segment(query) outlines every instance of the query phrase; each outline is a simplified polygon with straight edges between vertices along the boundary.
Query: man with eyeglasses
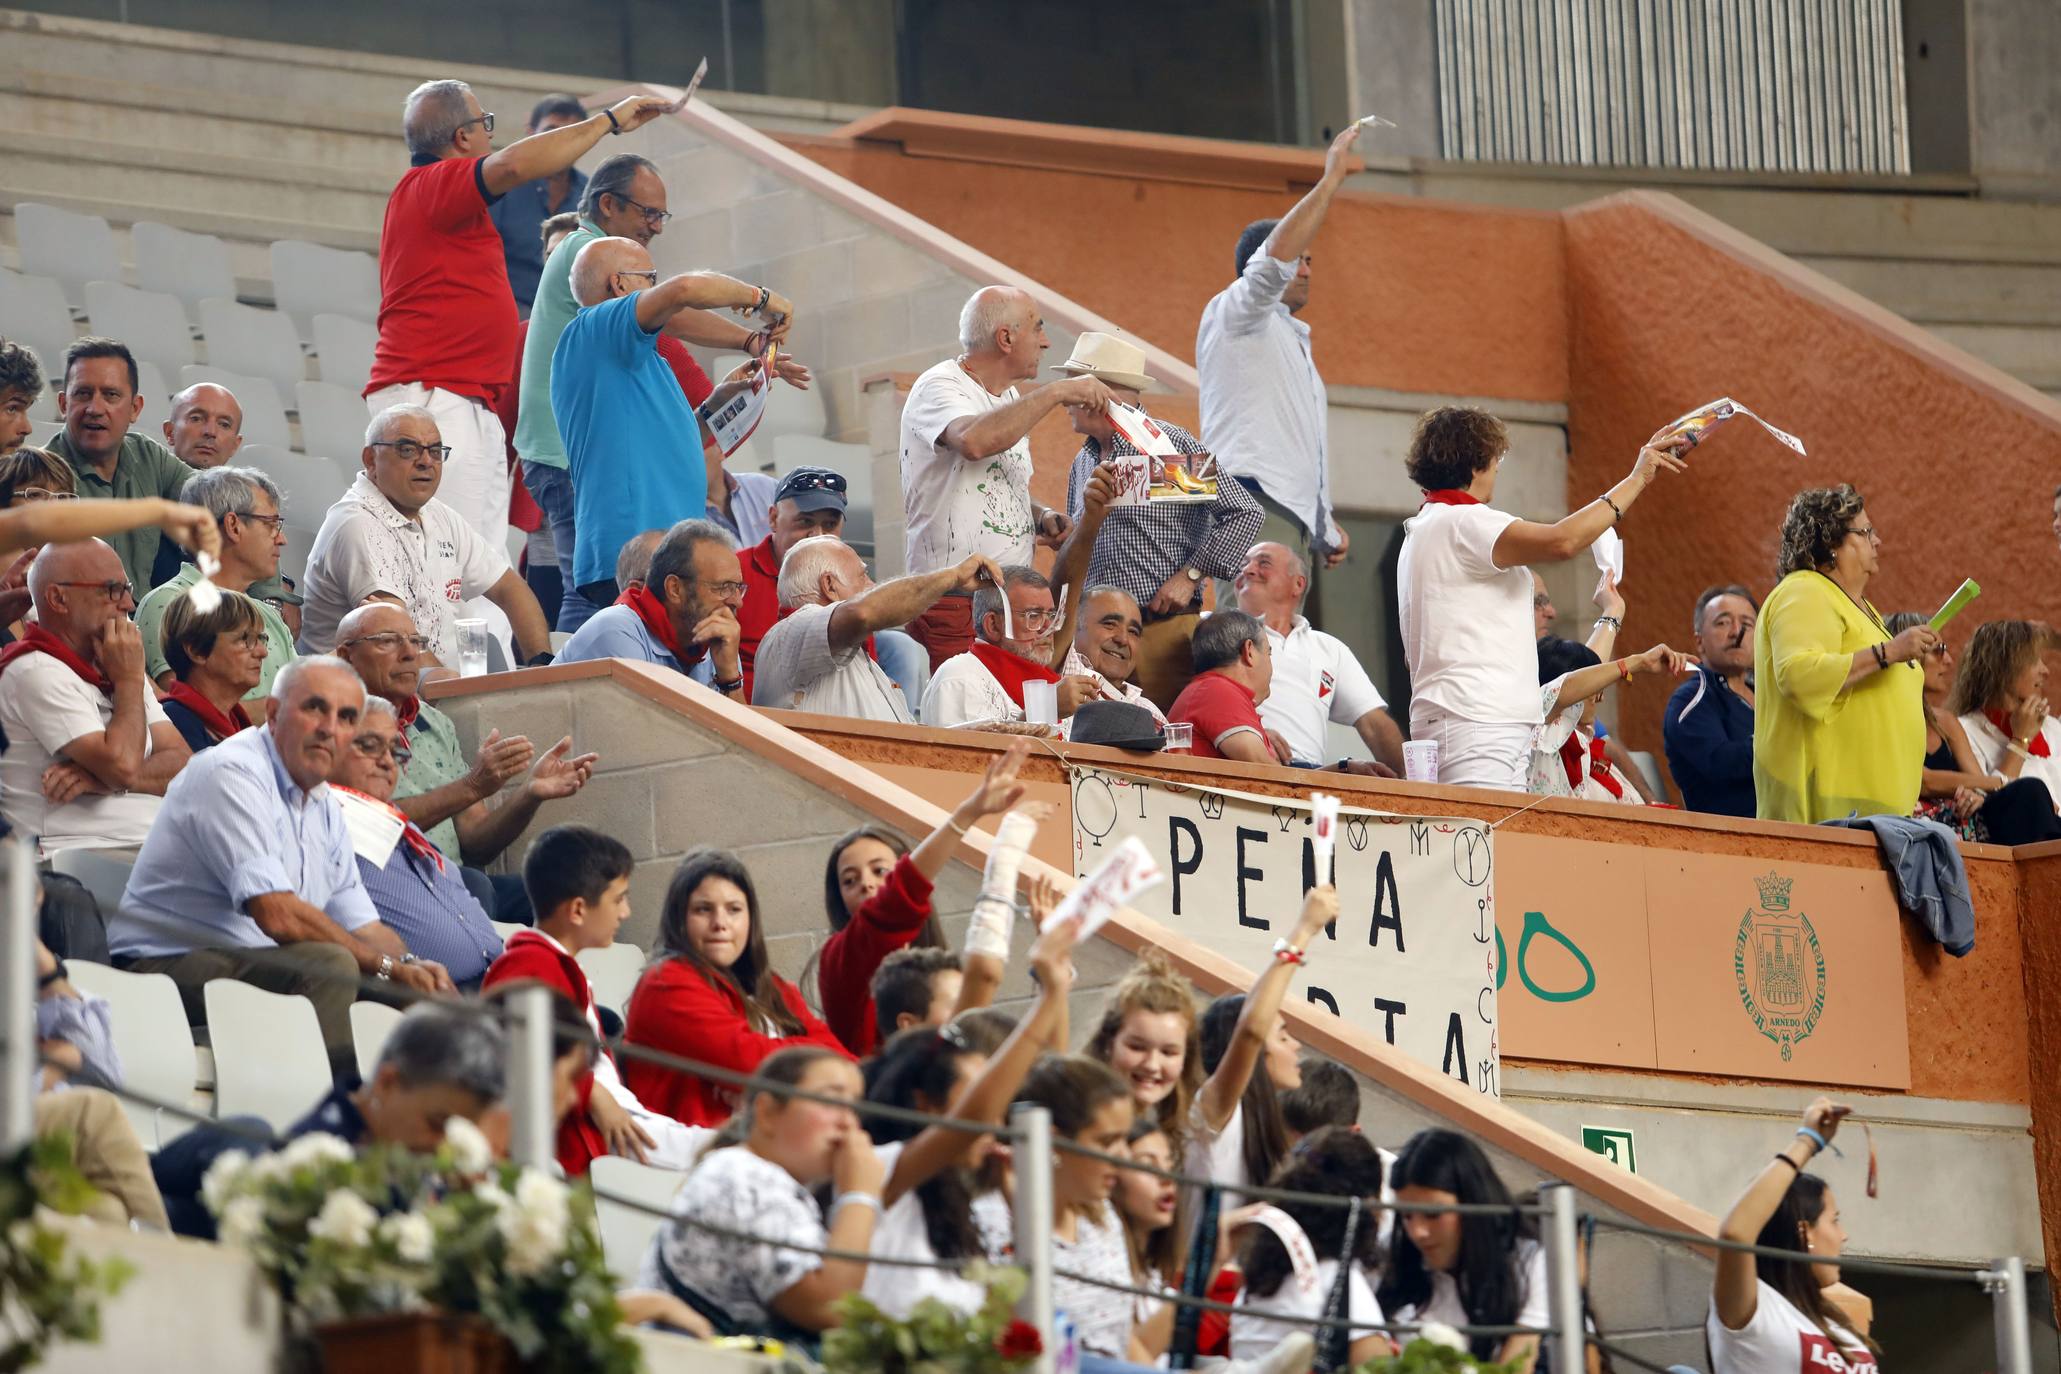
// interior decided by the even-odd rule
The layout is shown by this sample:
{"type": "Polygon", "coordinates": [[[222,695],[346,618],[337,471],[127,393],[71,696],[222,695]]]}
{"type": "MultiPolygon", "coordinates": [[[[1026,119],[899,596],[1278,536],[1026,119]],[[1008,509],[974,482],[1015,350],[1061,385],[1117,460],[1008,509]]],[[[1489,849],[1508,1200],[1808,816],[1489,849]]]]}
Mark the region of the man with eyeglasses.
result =
{"type": "Polygon", "coordinates": [[[650,560],[647,581],[589,619],[558,654],[560,663],[619,657],[669,667],[733,699],[747,702],[738,645],[740,632],[737,612],[747,590],[735,545],[726,532],[704,520],[682,520],[668,530],[650,560]]]}
{"type": "Polygon", "coordinates": [[[1059,719],[1067,719],[1082,702],[1098,699],[1101,691],[1087,675],[1064,677],[1050,666],[1059,619],[1049,581],[1032,567],[1004,565],[1002,587],[984,581],[971,595],[976,640],[971,650],[950,658],[934,673],[922,700],[922,723],[946,728],[1022,722],[1026,720],[1025,683],[1056,684],[1059,719]],[[1003,606],[1006,595],[1010,618],[1005,625],[1003,606]]]}
{"type": "Polygon", "coordinates": [[[369,693],[350,746],[338,752],[328,779],[347,816],[357,814],[368,823],[353,826],[354,851],[360,879],[382,923],[402,939],[412,954],[442,964],[459,992],[473,994],[504,945],[488,914],[468,887],[459,870],[392,801],[396,785],[412,754],[393,702],[369,693]]]}
{"type": "Polygon", "coordinates": [[[301,644],[308,651],[325,651],[336,643],[338,626],[347,613],[375,595],[391,596],[404,606],[429,644],[432,664],[456,664],[456,619],[460,602],[475,601],[500,609],[513,631],[519,663],[550,662],[549,631],[534,593],[509,564],[504,545],[485,539],[440,497],[450,458],[434,415],[419,405],[396,405],[380,413],[368,429],[361,470],[350,490],[326,513],[312,546],[306,567],[301,644]]]}
{"type": "MultiPolygon", "coordinates": [[[[520,369],[520,409],[515,431],[515,450],[522,461],[524,483],[550,523],[564,590],[555,628],[572,634],[599,608],[580,594],[574,583],[575,509],[565,445],[551,406],[552,358],[564,329],[580,308],[572,289],[572,267],[583,248],[601,238],[622,238],[648,247],[670,220],[666,185],[651,160],[632,154],[618,154],[601,163],[586,186],[576,229],[547,254],[530,315],[520,369]]],[[[713,384],[687,349],[688,341],[722,352],[763,356],[770,333],[706,309],[686,308],[669,317],[654,342],[691,407],[699,407],[711,395],[713,384]]],[[[809,369],[783,352],[777,356],[776,374],[793,386],[806,387],[809,369]]]]}
{"type": "Polygon", "coordinates": [[[564,443],[575,506],[574,587],[593,606],[615,600],[614,563],[621,546],[643,530],[705,516],[708,493],[699,421],[655,343],[670,321],[687,309],[729,309],[760,320],[775,341],[792,323],[793,306],[777,293],[713,272],[686,272],[661,281],[645,245],[624,238],[599,238],[578,249],[570,278],[580,309],[561,333],[551,364],[550,403],[564,443]]]}
{"type": "Polygon", "coordinates": [[[494,120],[463,81],[425,82],[407,97],[402,124],[412,163],[389,197],[378,254],[381,283],[378,344],[365,396],[372,414],[402,403],[427,407],[453,452],[444,500],[481,536],[497,548],[505,543],[510,491],[504,431],[492,408],[499,392],[510,384],[518,321],[501,239],[489,212],[497,200],[520,185],[564,172],[608,134],[634,131],[673,107],[657,97],[632,97],[593,117],[521,139],[496,152],[491,144],[494,120]]]}
{"type": "Polygon", "coordinates": [[[768,513],[768,534],[738,554],[747,590],[737,613],[740,625],[740,659],[745,678],[745,697],[751,699],[755,659],[761,641],[780,619],[782,609],[777,586],[782,566],[790,551],[805,538],[842,535],[847,504],[847,483],[843,475],[824,468],[802,467],[791,470],[776,486],[768,513]]]}
{"type": "Polygon", "coordinates": [[[134,603],[122,561],[105,542],[90,540],[45,546],[31,567],[28,582],[37,618],[18,641],[0,650],[0,724],[9,745],[0,759],[0,811],[16,831],[39,837],[44,855],[72,847],[121,848],[141,845],[157,815],[166,786],[192,755],[146,680],[141,637],[127,616],[134,603]]]}
{"type": "MultiPolygon", "coordinates": [[[[276,577],[285,542],[280,490],[266,474],[256,468],[218,467],[197,474],[187,481],[181,499],[213,513],[221,539],[220,570],[209,580],[228,591],[256,596],[255,587],[276,577]]],[[[163,644],[162,623],[171,605],[202,579],[197,564],[185,563],[177,576],[149,592],[138,605],[135,620],[143,641],[147,674],[160,689],[169,688],[173,675],[163,644]]],[[[276,609],[264,600],[256,600],[267,646],[259,683],[245,698],[256,703],[268,695],[274,677],[295,655],[293,637],[276,609]]]]}

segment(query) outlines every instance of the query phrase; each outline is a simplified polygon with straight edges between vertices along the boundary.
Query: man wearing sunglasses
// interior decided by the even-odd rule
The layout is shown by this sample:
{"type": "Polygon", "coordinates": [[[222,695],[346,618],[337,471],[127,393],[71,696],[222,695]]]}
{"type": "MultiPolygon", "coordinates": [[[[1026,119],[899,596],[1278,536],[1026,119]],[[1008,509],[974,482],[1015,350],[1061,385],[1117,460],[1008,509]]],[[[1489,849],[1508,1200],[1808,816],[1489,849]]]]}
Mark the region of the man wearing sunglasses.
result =
{"type": "Polygon", "coordinates": [[[453,452],[443,497],[465,522],[497,548],[505,543],[510,486],[503,428],[493,408],[517,351],[518,316],[499,235],[489,209],[515,187],[563,173],[607,135],[634,131],[673,107],[658,97],[632,97],[588,118],[518,140],[497,151],[492,147],[493,118],[463,81],[439,80],[420,85],[406,100],[402,125],[412,163],[389,197],[380,243],[381,299],[378,342],[365,396],[374,415],[401,402],[427,407],[453,452]]]}
{"type": "MultiPolygon", "coordinates": [[[[284,543],[281,491],[267,475],[255,468],[217,467],[195,475],[186,482],[181,499],[207,509],[215,518],[221,541],[220,570],[209,580],[226,590],[256,596],[255,587],[276,577],[284,543]]],[[[162,641],[162,624],[173,603],[201,580],[198,565],[188,562],[175,577],[149,592],[138,606],[135,619],[144,645],[146,672],[161,690],[170,688],[174,677],[162,641]]],[[[293,637],[277,610],[265,600],[256,601],[268,647],[259,681],[245,699],[259,704],[267,696],[276,673],[295,657],[293,637]]]]}

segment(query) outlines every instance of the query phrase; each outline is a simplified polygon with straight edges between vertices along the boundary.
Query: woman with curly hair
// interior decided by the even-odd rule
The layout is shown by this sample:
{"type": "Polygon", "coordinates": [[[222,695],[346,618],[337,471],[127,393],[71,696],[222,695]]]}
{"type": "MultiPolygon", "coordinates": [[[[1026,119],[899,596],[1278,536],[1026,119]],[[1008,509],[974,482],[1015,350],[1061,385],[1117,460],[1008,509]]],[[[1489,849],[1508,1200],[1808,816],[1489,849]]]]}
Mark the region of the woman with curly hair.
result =
{"type": "MultiPolygon", "coordinates": [[[[1990,776],[1992,786],[2008,791],[2007,784],[2031,779],[2045,788],[2047,811],[2053,811],[2055,795],[2061,794],[2061,721],[2050,715],[2046,687],[2048,672],[2041,655],[2052,643],[2050,631],[2027,621],[1989,622],[1977,628],[1966,649],[1944,709],[1964,736],[1976,769],[1990,776]]],[[[2050,816],[2040,818],[2049,827],[2031,835],[2014,827],[2009,837],[1997,836],[1998,843],[2026,843],[2052,837],[2050,816]]]]}
{"type": "Polygon", "coordinates": [[[1917,802],[1926,740],[1922,673],[1914,664],[1940,642],[1928,624],[1917,624],[1893,636],[1864,593],[1879,566],[1881,539],[1855,488],[1846,485],[1802,491],[1794,498],[1782,526],[1778,584],[1764,603],[1756,629],[1754,773],[1758,817],[1813,824],[1854,815],[1911,815],[1917,802]]]}
{"type": "Polygon", "coordinates": [[[1410,736],[1438,742],[1438,782],[1524,791],[1532,736],[1541,723],[1530,563],[1563,561],[1584,551],[1613,526],[1658,473],[1685,469],[1676,452],[1684,442],[1658,433],[1642,447],[1632,472],[1608,492],[1552,524],[1533,522],[1489,507],[1510,441],[1501,421],[1473,407],[1439,407],[1421,416],[1406,455],[1407,474],[1426,493],[1419,513],[1407,521],[1397,572],[1400,628],[1411,681],[1410,736]]]}

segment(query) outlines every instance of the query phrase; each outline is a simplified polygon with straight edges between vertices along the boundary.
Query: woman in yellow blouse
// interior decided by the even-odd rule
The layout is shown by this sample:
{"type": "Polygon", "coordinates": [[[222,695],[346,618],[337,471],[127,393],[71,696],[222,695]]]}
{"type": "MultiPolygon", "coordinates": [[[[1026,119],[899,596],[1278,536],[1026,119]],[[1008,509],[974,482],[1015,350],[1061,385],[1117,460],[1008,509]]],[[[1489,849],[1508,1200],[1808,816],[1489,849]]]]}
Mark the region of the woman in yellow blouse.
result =
{"type": "Polygon", "coordinates": [[[1935,631],[1921,622],[1892,637],[1864,593],[1878,567],[1881,541],[1853,486],[1802,491],[1792,502],[1781,532],[1780,581],[1763,606],[1756,631],[1754,771],[1759,818],[1815,823],[1856,814],[1910,815],[1917,800],[1926,737],[1922,674],[1914,662],[1940,642],[1935,631]]]}

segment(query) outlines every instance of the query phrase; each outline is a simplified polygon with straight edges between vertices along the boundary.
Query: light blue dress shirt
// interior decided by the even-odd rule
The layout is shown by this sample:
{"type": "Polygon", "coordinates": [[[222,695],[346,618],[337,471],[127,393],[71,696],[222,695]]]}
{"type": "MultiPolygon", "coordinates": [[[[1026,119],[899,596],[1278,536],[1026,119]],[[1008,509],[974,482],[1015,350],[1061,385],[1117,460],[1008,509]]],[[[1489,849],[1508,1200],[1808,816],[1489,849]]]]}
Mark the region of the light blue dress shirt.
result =
{"type": "Polygon", "coordinates": [[[248,900],[286,891],[321,909],[344,930],[354,930],[379,919],[363,886],[342,812],[324,784],[304,793],[289,777],[267,725],[241,732],[195,758],[172,780],[108,929],[110,953],[119,957],[167,957],[207,948],[269,948],[277,945],[244,910],[248,900]]]}
{"type": "Polygon", "coordinates": [[[655,639],[636,612],[624,605],[610,605],[589,618],[556,655],[555,661],[561,663],[612,658],[649,662],[684,672],[691,680],[712,686],[713,676],[711,661],[705,656],[690,669],[682,669],[677,659],[655,639]]]}

